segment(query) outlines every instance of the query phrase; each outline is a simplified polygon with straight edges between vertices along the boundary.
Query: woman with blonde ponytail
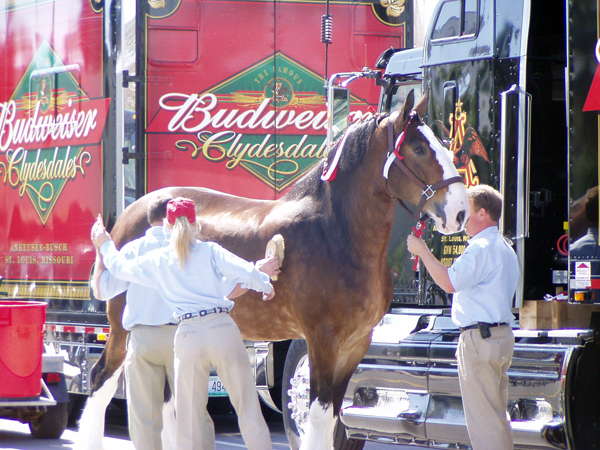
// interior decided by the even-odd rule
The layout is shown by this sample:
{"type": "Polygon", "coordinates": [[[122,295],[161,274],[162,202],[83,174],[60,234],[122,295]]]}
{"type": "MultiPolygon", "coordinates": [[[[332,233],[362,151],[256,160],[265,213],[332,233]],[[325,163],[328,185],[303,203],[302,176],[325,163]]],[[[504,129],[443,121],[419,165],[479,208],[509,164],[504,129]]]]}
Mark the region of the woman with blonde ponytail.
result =
{"type": "Polygon", "coordinates": [[[200,450],[202,446],[203,423],[208,397],[207,388],[211,365],[216,369],[225,386],[238,416],[240,431],[249,450],[272,450],[269,431],[261,412],[250,364],[240,331],[228,313],[235,303],[228,299],[234,289],[252,289],[263,293],[263,300],[270,300],[275,294],[269,277],[279,273],[279,259],[275,257],[252,264],[231,253],[215,243],[196,240],[200,232],[195,213],[195,205],[192,200],[179,197],[170,201],[167,206],[166,224],[171,231],[170,246],[154,250],[134,259],[126,259],[116,249],[100,218],[92,228],[92,240],[109,272],[118,278],[156,288],[172,309],[179,324],[175,339],[175,403],[177,418],[177,450],[200,450]]]}

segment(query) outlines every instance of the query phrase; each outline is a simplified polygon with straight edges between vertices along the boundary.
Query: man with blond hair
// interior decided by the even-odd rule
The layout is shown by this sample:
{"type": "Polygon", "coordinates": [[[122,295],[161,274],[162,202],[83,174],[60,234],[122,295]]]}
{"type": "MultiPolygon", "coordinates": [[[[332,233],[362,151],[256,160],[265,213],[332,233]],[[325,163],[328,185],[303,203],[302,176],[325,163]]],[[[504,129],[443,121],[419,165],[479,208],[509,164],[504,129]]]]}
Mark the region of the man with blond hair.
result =
{"type": "Polygon", "coordinates": [[[459,379],[468,433],[474,450],[510,450],[514,449],[511,424],[506,410],[508,401],[508,380],[507,371],[511,363],[514,347],[514,336],[510,324],[514,319],[512,312],[512,302],[520,274],[517,257],[511,246],[498,231],[498,224],[502,208],[502,195],[496,190],[484,184],[467,189],[470,206],[470,216],[466,226],[466,232],[471,238],[465,251],[448,269],[433,255],[423,240],[412,235],[407,238],[408,250],[420,258],[436,283],[448,293],[454,293],[452,308],[452,319],[461,331],[456,355],[458,362],[459,379]]]}

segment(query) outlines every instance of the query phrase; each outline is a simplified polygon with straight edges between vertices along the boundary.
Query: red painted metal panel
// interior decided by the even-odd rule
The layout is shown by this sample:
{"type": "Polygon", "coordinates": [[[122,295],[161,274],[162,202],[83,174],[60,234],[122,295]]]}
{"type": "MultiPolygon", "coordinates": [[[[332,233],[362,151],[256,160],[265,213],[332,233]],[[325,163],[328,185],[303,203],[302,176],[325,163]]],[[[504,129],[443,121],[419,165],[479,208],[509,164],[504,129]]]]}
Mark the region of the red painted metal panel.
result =
{"type": "Polygon", "coordinates": [[[95,253],[89,239],[90,226],[102,205],[102,148],[100,144],[110,100],[103,97],[102,49],[103,15],[93,10],[89,1],[16,1],[0,7],[0,21],[3,34],[0,40],[0,53],[3,69],[0,75],[0,250],[0,274],[6,279],[3,288],[11,297],[42,298],[89,298],[86,286],[95,253]]]}
{"type": "MultiPolygon", "coordinates": [[[[153,49],[149,49],[148,76],[164,82],[146,85],[148,115],[146,148],[149,155],[147,162],[147,191],[170,185],[191,185],[208,187],[234,194],[257,198],[276,198],[286,192],[292,184],[318,162],[325,153],[325,91],[326,47],[321,41],[321,16],[326,13],[326,2],[270,1],[202,1],[187,0],[166,19],[148,19],[149,37],[171,28],[197,27],[199,31],[198,59],[190,65],[158,63],[153,49]]],[[[389,47],[403,45],[405,39],[404,26],[383,22],[369,3],[352,4],[331,2],[330,12],[333,16],[333,43],[329,46],[327,74],[360,70],[367,65],[372,67],[382,51],[389,47]]],[[[380,92],[371,80],[354,87],[354,108],[367,112],[375,109],[380,92]]]]}

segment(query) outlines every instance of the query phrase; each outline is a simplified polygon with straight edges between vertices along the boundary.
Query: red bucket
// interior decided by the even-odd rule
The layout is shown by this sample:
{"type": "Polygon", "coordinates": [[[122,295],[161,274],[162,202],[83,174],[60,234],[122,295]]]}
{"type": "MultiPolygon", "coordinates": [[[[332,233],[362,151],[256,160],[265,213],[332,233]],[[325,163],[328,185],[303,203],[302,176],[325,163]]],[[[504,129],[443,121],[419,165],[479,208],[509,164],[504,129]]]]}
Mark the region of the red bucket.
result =
{"type": "Polygon", "coordinates": [[[0,398],[12,398],[35,397],[40,395],[41,391],[43,341],[43,327],[45,323],[47,303],[42,302],[6,300],[0,300],[0,398]]]}

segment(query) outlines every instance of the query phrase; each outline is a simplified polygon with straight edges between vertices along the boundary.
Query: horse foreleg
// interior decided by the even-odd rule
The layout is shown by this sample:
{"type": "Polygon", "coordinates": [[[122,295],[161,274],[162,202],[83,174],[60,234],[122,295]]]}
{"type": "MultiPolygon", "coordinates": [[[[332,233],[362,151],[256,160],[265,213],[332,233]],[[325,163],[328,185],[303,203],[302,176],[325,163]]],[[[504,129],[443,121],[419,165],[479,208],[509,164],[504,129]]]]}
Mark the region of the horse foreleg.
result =
{"type": "Polygon", "coordinates": [[[342,405],[349,381],[357,367],[364,357],[370,346],[372,332],[369,333],[357,339],[353,339],[345,343],[340,350],[335,369],[333,387],[333,394],[332,398],[334,415],[338,416],[342,405]]]}
{"type": "Polygon", "coordinates": [[[309,354],[311,375],[310,402],[308,425],[301,445],[300,450],[332,450],[334,445],[333,437],[335,428],[349,380],[370,346],[371,340],[370,332],[358,338],[354,337],[339,348],[331,343],[337,341],[333,336],[316,340],[317,344],[312,351],[309,342],[309,354]]]}
{"type": "Polygon", "coordinates": [[[123,364],[126,354],[126,341],[129,332],[123,328],[122,321],[122,316],[125,304],[125,293],[123,293],[107,302],[107,314],[110,325],[110,334],[105,346],[100,357],[91,370],[91,394],[100,389],[104,384],[117,370],[123,364]]]}
{"type": "Polygon", "coordinates": [[[308,422],[306,428],[306,432],[302,439],[300,450],[333,450],[333,434],[335,426],[335,421],[333,403],[333,387],[335,366],[339,350],[337,346],[337,340],[334,334],[330,332],[316,332],[307,338],[310,366],[310,402],[308,422]]]}

